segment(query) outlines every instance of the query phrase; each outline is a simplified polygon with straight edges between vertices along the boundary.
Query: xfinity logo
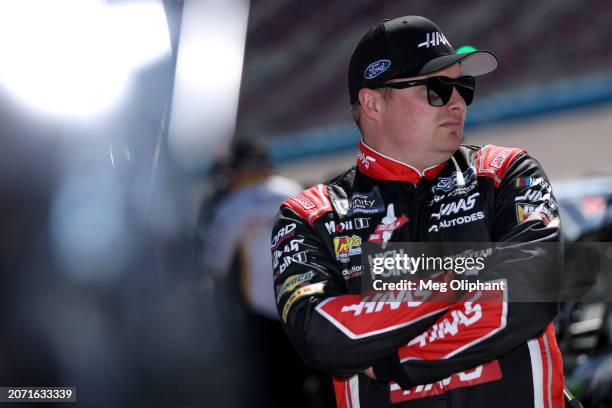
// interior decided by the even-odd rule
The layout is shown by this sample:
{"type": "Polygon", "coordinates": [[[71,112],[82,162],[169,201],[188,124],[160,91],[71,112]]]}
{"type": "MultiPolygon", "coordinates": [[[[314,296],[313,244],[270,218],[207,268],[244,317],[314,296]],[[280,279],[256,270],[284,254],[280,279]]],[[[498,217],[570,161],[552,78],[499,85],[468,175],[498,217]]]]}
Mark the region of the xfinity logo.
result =
{"type": "Polygon", "coordinates": [[[364,79],[371,79],[375,78],[380,75],[388,69],[391,65],[391,61],[387,59],[383,59],[372,63],[367,67],[364,73],[364,79]]]}
{"type": "Polygon", "coordinates": [[[378,187],[374,187],[368,194],[358,193],[353,193],[349,202],[347,215],[352,216],[357,213],[366,214],[370,214],[381,213],[385,211],[385,206],[379,191],[378,187]]]}
{"type": "Polygon", "coordinates": [[[443,34],[439,32],[432,32],[426,34],[426,38],[424,42],[419,43],[417,46],[419,48],[424,47],[428,48],[442,44],[450,46],[450,44],[443,34]]]}

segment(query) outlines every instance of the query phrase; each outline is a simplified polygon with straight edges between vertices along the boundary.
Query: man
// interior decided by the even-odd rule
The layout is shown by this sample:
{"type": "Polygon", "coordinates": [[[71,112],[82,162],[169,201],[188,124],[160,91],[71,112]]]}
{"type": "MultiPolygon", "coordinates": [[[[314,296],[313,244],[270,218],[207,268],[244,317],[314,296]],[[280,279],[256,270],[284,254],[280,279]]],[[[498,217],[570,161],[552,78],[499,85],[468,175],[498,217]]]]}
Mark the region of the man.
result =
{"type": "Polygon", "coordinates": [[[216,280],[217,305],[227,336],[223,342],[237,361],[227,363],[230,370],[239,371],[237,366],[242,365],[246,374],[242,379],[247,384],[241,387],[242,392],[228,396],[226,402],[233,398],[240,399],[238,406],[284,407],[288,397],[298,397],[294,407],[308,407],[320,396],[313,392],[305,391],[304,383],[309,382],[318,385],[323,382],[319,373],[305,370],[304,363],[292,348],[278,319],[272,282],[270,272],[269,234],[279,205],[284,200],[302,190],[301,185],[297,182],[274,174],[265,146],[255,140],[243,138],[233,144],[227,164],[227,183],[222,183],[218,199],[212,201],[214,206],[205,239],[204,256],[205,270],[216,280]],[[275,353],[283,353],[283,359],[277,359],[275,353]],[[289,370],[294,374],[288,377],[284,370],[289,370]]]}
{"type": "MultiPolygon", "coordinates": [[[[283,203],[273,231],[274,276],[278,307],[289,338],[306,361],[333,374],[338,407],[563,407],[563,384],[562,363],[551,322],[557,312],[557,303],[482,302],[471,292],[468,301],[436,302],[368,303],[361,297],[362,245],[369,242],[555,242],[560,238],[556,205],[546,177],[539,164],[523,150],[490,145],[483,147],[460,145],[467,107],[473,99],[475,77],[495,70],[498,60],[489,52],[479,51],[457,54],[440,29],[432,21],[416,15],[387,20],[371,29],[358,44],[349,63],[349,91],[353,117],[362,133],[356,165],[338,177],[293,196],[283,203]],[[479,316],[471,321],[456,320],[475,308],[479,316]]],[[[539,261],[535,256],[516,263],[517,268],[539,261]]]]}
{"type": "Polygon", "coordinates": [[[249,139],[240,139],[233,144],[228,162],[228,185],[215,206],[206,237],[204,259],[207,271],[220,281],[225,280],[228,285],[234,284],[251,311],[257,315],[274,321],[278,321],[269,271],[270,256],[267,243],[270,229],[279,204],[288,197],[299,192],[302,188],[298,182],[272,174],[272,170],[264,145],[249,139]]]}

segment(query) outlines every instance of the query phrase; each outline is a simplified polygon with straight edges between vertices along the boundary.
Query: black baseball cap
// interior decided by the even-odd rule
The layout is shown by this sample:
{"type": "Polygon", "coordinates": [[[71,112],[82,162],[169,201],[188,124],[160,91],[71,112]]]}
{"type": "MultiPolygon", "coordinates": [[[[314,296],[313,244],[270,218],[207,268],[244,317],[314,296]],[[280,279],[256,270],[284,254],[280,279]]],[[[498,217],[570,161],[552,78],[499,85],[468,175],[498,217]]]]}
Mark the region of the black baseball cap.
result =
{"type": "Polygon", "coordinates": [[[491,52],[479,50],[458,54],[435,23],[428,19],[420,16],[405,16],[385,21],[373,27],[363,36],[353,53],[349,65],[348,79],[350,102],[352,106],[358,99],[358,92],[362,88],[383,83],[392,79],[419,76],[432,73],[448,67],[457,62],[461,62],[462,75],[479,76],[495,70],[497,66],[497,58],[491,52]]]}

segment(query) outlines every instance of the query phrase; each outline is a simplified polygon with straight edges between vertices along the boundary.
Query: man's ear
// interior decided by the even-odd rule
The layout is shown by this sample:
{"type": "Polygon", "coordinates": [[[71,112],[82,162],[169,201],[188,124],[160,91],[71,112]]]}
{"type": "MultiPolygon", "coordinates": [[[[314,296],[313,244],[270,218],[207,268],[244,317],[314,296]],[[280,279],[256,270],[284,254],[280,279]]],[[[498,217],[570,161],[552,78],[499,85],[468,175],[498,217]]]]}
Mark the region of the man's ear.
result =
{"type": "Polygon", "coordinates": [[[382,97],[379,92],[368,88],[363,88],[359,90],[358,96],[361,107],[361,113],[370,119],[375,121],[379,120],[382,107],[382,97]]]}

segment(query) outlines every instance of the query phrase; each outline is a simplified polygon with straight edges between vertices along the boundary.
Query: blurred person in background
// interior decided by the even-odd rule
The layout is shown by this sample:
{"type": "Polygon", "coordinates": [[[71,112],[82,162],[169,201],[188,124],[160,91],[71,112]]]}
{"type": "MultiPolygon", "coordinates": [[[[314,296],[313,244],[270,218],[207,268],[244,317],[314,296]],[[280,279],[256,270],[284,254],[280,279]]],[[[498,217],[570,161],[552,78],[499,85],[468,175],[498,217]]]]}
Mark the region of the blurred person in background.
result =
{"type": "Polygon", "coordinates": [[[205,271],[214,278],[221,321],[225,326],[227,341],[235,345],[240,354],[249,391],[243,395],[248,406],[267,407],[284,407],[287,396],[300,396],[294,407],[323,406],[321,391],[322,383],[315,374],[307,375],[303,362],[288,340],[278,319],[272,279],[269,273],[271,262],[269,242],[275,215],[282,201],[300,191],[302,187],[295,181],[275,175],[265,147],[262,143],[251,139],[239,139],[233,145],[226,164],[226,178],[216,177],[219,181],[216,195],[209,201],[214,204],[207,217],[211,222],[205,233],[204,258],[205,271]]]}
{"type": "MultiPolygon", "coordinates": [[[[386,20],[367,32],[356,47],[349,64],[349,91],[353,117],[363,135],[354,167],[335,178],[293,196],[284,202],[273,231],[274,283],[279,290],[277,306],[289,337],[305,360],[333,375],[338,407],[563,407],[563,367],[551,322],[559,310],[556,303],[523,303],[502,301],[473,303],[473,291],[448,304],[435,301],[383,303],[373,309],[360,295],[362,275],[368,270],[362,263],[362,245],[367,242],[558,242],[560,235],[558,209],[547,178],[539,163],[521,149],[488,145],[484,147],[461,145],[467,106],[473,101],[475,78],[497,68],[497,58],[486,50],[458,54],[435,23],[418,15],[386,20]],[[456,317],[476,306],[481,314],[464,326],[456,317]]],[[[533,269],[540,274],[541,260],[534,254],[519,261],[514,258],[496,267],[533,269]]]]}

